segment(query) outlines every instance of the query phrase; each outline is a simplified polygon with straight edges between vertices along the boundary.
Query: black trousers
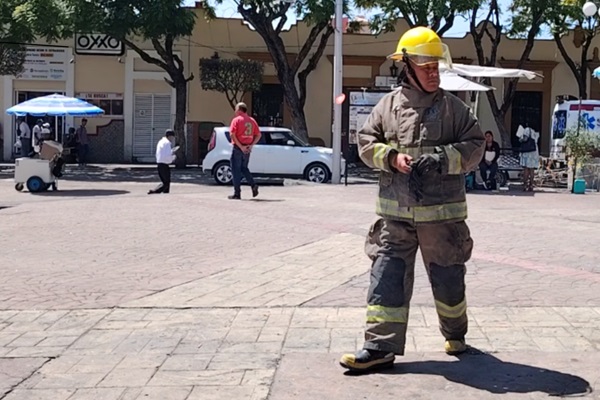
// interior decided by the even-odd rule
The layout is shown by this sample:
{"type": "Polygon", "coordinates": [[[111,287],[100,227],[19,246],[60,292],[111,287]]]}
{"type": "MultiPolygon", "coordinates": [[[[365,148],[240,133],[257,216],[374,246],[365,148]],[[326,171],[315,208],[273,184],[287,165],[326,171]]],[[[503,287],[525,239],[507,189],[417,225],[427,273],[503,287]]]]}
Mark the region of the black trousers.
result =
{"type": "Polygon", "coordinates": [[[168,164],[158,163],[157,166],[159,176],[161,183],[155,189],[150,192],[154,193],[169,193],[170,189],[171,177],[170,168],[168,164]]]}

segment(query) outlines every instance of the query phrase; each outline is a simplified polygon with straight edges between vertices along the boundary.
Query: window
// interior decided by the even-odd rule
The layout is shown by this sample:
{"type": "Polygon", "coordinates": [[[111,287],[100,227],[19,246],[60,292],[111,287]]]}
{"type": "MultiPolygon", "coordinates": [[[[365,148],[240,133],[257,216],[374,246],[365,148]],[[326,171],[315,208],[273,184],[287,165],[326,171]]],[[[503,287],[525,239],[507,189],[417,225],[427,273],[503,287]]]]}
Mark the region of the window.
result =
{"type": "MultiPolygon", "coordinates": [[[[262,133],[260,140],[256,143],[262,145],[267,144],[266,135],[266,133],[262,133]]],[[[228,142],[231,142],[231,136],[229,130],[228,130],[224,132],[228,142]]]]}
{"type": "Polygon", "coordinates": [[[119,93],[77,93],[76,97],[87,102],[96,106],[104,110],[105,113],[104,116],[123,116],[123,95],[119,93]]]}
{"type": "Polygon", "coordinates": [[[270,139],[267,144],[274,145],[288,146],[288,141],[293,140],[289,135],[287,132],[268,132],[270,139]]]}
{"type": "Polygon", "coordinates": [[[555,111],[553,125],[553,139],[563,139],[566,134],[566,130],[567,110],[560,110],[556,112],[555,111]]]}

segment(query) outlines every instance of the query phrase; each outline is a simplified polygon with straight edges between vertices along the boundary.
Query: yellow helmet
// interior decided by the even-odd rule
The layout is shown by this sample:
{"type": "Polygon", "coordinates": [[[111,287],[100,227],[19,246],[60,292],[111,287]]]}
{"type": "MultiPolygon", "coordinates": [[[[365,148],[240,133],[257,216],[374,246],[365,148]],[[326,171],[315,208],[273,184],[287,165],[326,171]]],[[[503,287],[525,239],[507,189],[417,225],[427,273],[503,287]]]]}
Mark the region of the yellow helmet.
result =
{"type": "Polygon", "coordinates": [[[397,46],[396,52],[388,56],[389,59],[398,60],[403,60],[407,57],[416,64],[420,66],[440,62],[446,63],[450,69],[452,66],[452,61],[448,47],[441,40],[437,33],[429,28],[420,26],[407,30],[401,37],[397,46]]]}

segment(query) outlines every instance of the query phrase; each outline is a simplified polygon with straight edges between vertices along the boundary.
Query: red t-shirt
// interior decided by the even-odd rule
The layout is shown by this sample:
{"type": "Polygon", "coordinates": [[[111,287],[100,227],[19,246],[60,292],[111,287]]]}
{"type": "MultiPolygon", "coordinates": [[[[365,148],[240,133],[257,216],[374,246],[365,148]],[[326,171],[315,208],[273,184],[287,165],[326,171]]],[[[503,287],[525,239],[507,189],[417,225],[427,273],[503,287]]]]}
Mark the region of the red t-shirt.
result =
{"type": "MultiPolygon", "coordinates": [[[[246,114],[240,114],[233,119],[230,126],[230,134],[231,136],[235,135],[239,142],[243,145],[249,145],[253,142],[255,137],[259,136],[260,132],[257,122],[253,118],[246,114]]],[[[232,137],[232,143],[236,144],[234,143],[232,137]]]]}

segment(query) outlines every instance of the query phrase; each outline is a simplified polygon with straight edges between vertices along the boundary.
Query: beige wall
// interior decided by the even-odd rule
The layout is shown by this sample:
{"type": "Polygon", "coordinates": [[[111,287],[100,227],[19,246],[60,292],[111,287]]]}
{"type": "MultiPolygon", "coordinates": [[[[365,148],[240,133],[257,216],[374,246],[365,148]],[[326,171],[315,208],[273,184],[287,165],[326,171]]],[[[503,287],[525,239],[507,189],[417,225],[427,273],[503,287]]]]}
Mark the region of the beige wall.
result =
{"type": "MultiPolygon", "coordinates": [[[[221,19],[207,21],[199,14],[194,34],[190,37],[180,40],[175,46],[186,66],[187,73],[194,73],[195,79],[189,83],[188,122],[219,121],[228,123],[233,114],[224,94],[202,90],[199,80],[199,58],[210,57],[217,51],[222,58],[238,57],[238,52],[267,53],[267,49],[261,37],[238,19],[221,19]]],[[[344,35],[345,85],[355,82],[373,83],[373,75],[389,75],[390,62],[384,57],[394,51],[399,36],[407,27],[401,20],[395,32],[378,36],[351,34],[344,35]],[[369,63],[361,65],[360,59],[376,61],[374,74],[369,63]]],[[[311,73],[308,82],[308,98],[305,110],[310,136],[322,138],[329,145],[331,136],[332,86],[332,72],[333,36],[331,38],[324,56],[319,62],[317,69],[311,73]]],[[[124,93],[127,75],[125,62],[117,56],[102,56],[74,55],[74,92],[101,92],[124,93]]],[[[576,82],[563,60],[553,41],[538,40],[530,57],[532,61],[552,61],[557,63],[552,73],[543,78],[551,81],[551,104],[547,104],[544,113],[544,118],[550,118],[555,96],[562,94],[578,95],[576,82]]],[[[477,64],[475,51],[470,34],[462,38],[445,38],[454,59],[465,57],[477,64]]],[[[281,35],[289,53],[296,53],[309,33],[309,26],[295,25],[281,35]]],[[[525,41],[503,38],[498,57],[508,60],[519,59],[525,41]]],[[[169,93],[171,89],[164,81],[135,80],[133,87],[134,92],[145,93],[169,93]]],[[[15,89],[44,90],[64,90],[65,82],[17,81],[13,82],[15,89]]],[[[479,115],[482,128],[497,130],[486,97],[483,93],[480,102],[479,115]]],[[[156,66],[150,65],[141,60],[135,60],[133,71],[161,71],[156,66]]],[[[276,72],[271,61],[265,64],[265,77],[270,82],[277,81],[276,72]]],[[[579,51],[573,44],[572,37],[565,37],[564,42],[566,49],[576,57],[579,51]]],[[[504,90],[504,81],[494,80],[495,94],[499,100],[504,90]]],[[[109,122],[102,118],[90,119],[90,130],[109,122]]],[[[0,105],[4,110],[13,104],[4,104],[4,96],[0,96],[0,105]]],[[[58,44],[73,47],[73,40],[68,40],[58,44]]],[[[143,49],[152,49],[150,43],[139,43],[143,49]]],[[[591,47],[600,47],[600,37],[591,47]]],[[[0,93],[4,92],[2,79],[0,79],[0,93]]],[[[202,9],[197,9],[197,13],[202,14],[202,9]]],[[[76,118],[75,125],[80,122],[76,118]]]]}

